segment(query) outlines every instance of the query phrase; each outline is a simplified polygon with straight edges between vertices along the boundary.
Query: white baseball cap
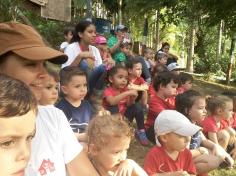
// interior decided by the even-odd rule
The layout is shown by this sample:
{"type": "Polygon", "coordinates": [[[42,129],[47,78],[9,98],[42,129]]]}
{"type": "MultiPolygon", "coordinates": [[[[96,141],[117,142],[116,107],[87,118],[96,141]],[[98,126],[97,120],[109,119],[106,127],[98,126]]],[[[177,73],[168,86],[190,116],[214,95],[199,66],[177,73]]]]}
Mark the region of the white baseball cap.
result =
{"type": "Polygon", "coordinates": [[[183,70],[186,68],[179,68],[181,67],[177,64],[179,63],[173,62],[171,63],[167,66],[167,69],[170,71],[179,70],[183,70]]]}
{"type": "Polygon", "coordinates": [[[157,138],[158,136],[173,132],[174,133],[175,133],[182,136],[192,136],[200,130],[201,130],[201,127],[198,126],[191,123],[189,119],[182,114],[175,110],[165,110],[161,112],[157,117],[154,124],[154,128],[156,137],[156,143],[158,146],[162,146],[161,145],[157,138]]]}

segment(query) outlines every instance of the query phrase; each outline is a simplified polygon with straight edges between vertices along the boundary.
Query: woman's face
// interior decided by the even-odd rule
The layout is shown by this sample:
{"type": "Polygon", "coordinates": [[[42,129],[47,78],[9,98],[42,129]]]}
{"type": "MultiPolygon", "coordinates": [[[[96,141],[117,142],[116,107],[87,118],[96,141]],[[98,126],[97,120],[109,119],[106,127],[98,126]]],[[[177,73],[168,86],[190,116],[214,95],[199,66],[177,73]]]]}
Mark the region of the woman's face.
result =
{"type": "Polygon", "coordinates": [[[82,40],[85,44],[90,45],[95,44],[96,36],[96,30],[95,26],[91,24],[91,25],[88,26],[83,33],[79,32],[78,34],[81,39],[81,42],[82,40]]]}
{"type": "Polygon", "coordinates": [[[35,61],[29,60],[12,53],[12,54],[7,55],[4,62],[0,64],[0,73],[2,73],[22,81],[23,82],[27,85],[28,85],[31,90],[35,95],[38,100],[40,99],[42,93],[43,81],[47,73],[44,67],[44,61],[35,61]]]}
{"type": "Polygon", "coordinates": [[[170,48],[170,46],[169,45],[165,45],[162,49],[164,53],[168,53],[170,48]]]}

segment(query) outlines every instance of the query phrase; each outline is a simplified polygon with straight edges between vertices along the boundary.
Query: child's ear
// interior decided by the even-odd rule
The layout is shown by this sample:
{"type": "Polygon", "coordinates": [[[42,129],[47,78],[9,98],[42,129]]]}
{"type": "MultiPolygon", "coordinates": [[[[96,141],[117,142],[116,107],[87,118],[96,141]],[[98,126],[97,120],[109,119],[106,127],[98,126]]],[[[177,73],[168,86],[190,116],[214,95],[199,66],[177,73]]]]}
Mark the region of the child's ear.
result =
{"type": "Polygon", "coordinates": [[[110,83],[113,83],[113,79],[110,75],[108,78],[108,79],[110,83]]]}
{"type": "MultiPolygon", "coordinates": [[[[159,136],[160,139],[162,143],[166,143],[167,141],[167,135],[166,134],[164,135],[159,136]]],[[[159,140],[159,142],[160,142],[160,141],[159,140]]]]}
{"type": "Polygon", "coordinates": [[[89,154],[94,156],[97,155],[100,150],[95,144],[89,144],[88,148],[88,152],[89,154]]]}
{"type": "Polygon", "coordinates": [[[67,94],[67,87],[65,86],[61,86],[60,88],[63,93],[63,94],[67,94]]]}
{"type": "Polygon", "coordinates": [[[219,115],[221,115],[223,113],[223,109],[221,108],[217,108],[216,110],[216,114],[219,115]]]}

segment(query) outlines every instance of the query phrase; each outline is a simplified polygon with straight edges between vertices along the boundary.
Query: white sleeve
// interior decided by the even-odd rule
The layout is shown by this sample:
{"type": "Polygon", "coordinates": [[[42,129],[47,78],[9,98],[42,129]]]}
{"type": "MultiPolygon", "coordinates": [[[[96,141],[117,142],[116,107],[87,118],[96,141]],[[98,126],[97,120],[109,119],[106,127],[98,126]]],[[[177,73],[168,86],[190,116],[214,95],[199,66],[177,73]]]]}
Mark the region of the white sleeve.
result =
{"type": "Polygon", "coordinates": [[[70,44],[67,42],[63,42],[62,44],[61,42],[60,49],[61,49],[65,50],[64,49],[70,44]]]}
{"type": "Polygon", "coordinates": [[[64,159],[64,160],[66,164],[70,162],[81,152],[83,148],[82,146],[78,141],[70,126],[68,121],[66,118],[66,117],[62,111],[58,109],[57,117],[58,116],[59,118],[57,119],[60,119],[60,122],[58,123],[60,131],[60,139],[62,142],[62,148],[64,159]]]}
{"type": "Polygon", "coordinates": [[[95,67],[97,67],[102,64],[102,60],[99,50],[95,47],[93,45],[92,49],[95,59],[95,67]]]}
{"type": "Polygon", "coordinates": [[[69,46],[68,44],[68,48],[67,46],[64,52],[68,57],[68,59],[66,63],[62,64],[62,68],[66,67],[67,66],[71,65],[71,64],[74,60],[76,58],[77,54],[74,50],[73,46],[70,44],[69,46]]]}

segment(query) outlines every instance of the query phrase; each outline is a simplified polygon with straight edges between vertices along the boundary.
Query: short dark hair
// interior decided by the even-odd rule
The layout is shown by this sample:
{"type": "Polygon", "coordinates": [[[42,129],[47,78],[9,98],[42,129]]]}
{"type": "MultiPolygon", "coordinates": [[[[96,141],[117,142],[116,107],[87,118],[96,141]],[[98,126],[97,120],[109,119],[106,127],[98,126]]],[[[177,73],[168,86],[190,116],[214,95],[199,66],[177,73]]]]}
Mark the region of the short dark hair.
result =
{"type": "Polygon", "coordinates": [[[179,75],[179,80],[181,85],[187,83],[185,82],[189,81],[193,82],[193,76],[187,73],[181,72],[179,75]]]}
{"type": "Polygon", "coordinates": [[[176,110],[181,113],[187,117],[188,117],[188,111],[190,110],[197,98],[204,98],[203,95],[202,95],[198,92],[194,90],[189,90],[185,92],[176,96],[176,102],[175,100],[176,110]]]}
{"type": "Polygon", "coordinates": [[[171,82],[172,81],[177,84],[179,83],[178,76],[173,74],[173,73],[166,71],[168,72],[161,72],[156,76],[154,78],[153,82],[153,86],[156,92],[157,91],[158,91],[160,87],[160,85],[165,86],[171,82]]]}
{"type": "Polygon", "coordinates": [[[78,66],[66,66],[68,67],[63,67],[65,68],[61,69],[59,74],[60,76],[60,85],[64,85],[68,84],[71,80],[72,77],[75,76],[85,76],[87,79],[86,73],[81,70],[78,66]]]}
{"type": "Polygon", "coordinates": [[[161,49],[162,47],[162,49],[166,46],[170,47],[170,44],[167,42],[163,42],[162,45],[161,49]]]}
{"type": "Polygon", "coordinates": [[[37,101],[34,95],[31,91],[27,85],[20,81],[6,75],[2,74],[0,74],[0,118],[8,118],[16,116],[21,116],[27,113],[31,110],[33,110],[36,114],[38,110],[37,107],[37,101]]]}
{"type": "Polygon", "coordinates": [[[69,32],[72,32],[70,33],[74,34],[75,28],[71,26],[67,26],[64,28],[64,32],[63,33],[65,36],[68,35],[69,32]]]}
{"type": "Polygon", "coordinates": [[[141,59],[136,57],[131,59],[130,59],[126,62],[126,66],[128,69],[132,69],[134,66],[135,65],[139,63],[142,64],[140,60],[141,59]]]}
{"type": "Polygon", "coordinates": [[[109,70],[108,73],[108,77],[112,77],[117,73],[119,69],[122,69],[127,71],[127,68],[124,66],[120,64],[118,64],[116,65],[109,70]]]}

